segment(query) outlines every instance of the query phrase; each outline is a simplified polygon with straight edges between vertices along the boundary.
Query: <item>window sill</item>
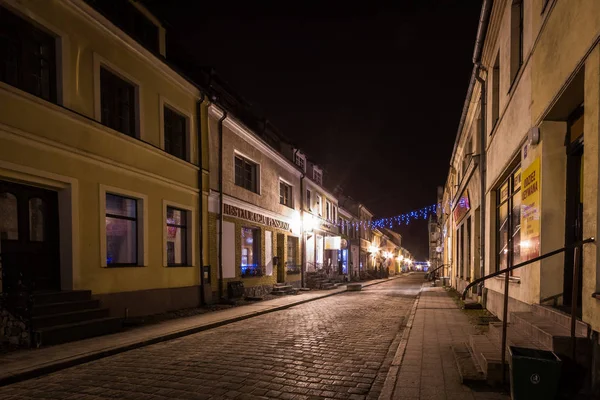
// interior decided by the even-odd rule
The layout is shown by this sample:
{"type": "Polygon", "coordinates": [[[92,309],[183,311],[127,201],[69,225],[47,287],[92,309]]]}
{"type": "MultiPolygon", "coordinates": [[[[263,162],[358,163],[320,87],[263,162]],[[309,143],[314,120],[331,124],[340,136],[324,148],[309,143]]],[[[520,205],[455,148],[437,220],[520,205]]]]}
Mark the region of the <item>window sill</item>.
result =
{"type": "Polygon", "coordinates": [[[144,265],[130,264],[109,264],[105,267],[108,268],[141,268],[145,267],[144,265]]]}
{"type": "Polygon", "coordinates": [[[167,265],[164,267],[171,268],[191,268],[195,267],[193,265],[181,264],[182,265],[177,264],[173,264],[171,265],[167,265]]]}

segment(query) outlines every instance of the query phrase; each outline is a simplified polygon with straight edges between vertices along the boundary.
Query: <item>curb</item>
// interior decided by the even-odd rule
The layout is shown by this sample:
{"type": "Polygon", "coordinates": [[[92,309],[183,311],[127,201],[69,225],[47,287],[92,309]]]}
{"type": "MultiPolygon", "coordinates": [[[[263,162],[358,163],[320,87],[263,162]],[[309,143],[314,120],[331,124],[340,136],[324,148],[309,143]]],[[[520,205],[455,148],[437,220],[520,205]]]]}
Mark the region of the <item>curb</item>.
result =
{"type": "MultiPolygon", "coordinates": [[[[68,359],[58,361],[51,364],[33,368],[28,370],[0,377],[0,387],[20,382],[65,369],[136,349],[194,334],[251,318],[286,309],[299,305],[333,296],[343,293],[347,293],[347,289],[336,292],[279,306],[271,309],[260,311],[229,319],[170,333],[162,336],[118,347],[105,350],[101,350],[94,353],[75,356],[68,359]]],[[[405,275],[401,274],[378,282],[368,283],[363,284],[363,288],[389,282],[405,275]]]]}
{"type": "Polygon", "coordinates": [[[391,364],[384,383],[383,388],[378,400],[391,400],[393,395],[401,365],[408,341],[410,333],[416,313],[420,297],[421,291],[420,291],[416,298],[411,309],[405,328],[402,333],[401,339],[391,364]]]}

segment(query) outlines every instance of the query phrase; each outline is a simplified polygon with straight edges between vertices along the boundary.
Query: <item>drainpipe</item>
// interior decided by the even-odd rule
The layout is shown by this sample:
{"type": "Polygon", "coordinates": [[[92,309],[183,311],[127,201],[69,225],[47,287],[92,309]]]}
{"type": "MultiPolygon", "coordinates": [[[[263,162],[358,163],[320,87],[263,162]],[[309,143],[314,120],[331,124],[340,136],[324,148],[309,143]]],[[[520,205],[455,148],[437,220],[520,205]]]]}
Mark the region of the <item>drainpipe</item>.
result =
{"type": "Polygon", "coordinates": [[[219,214],[219,245],[218,249],[219,259],[219,275],[218,288],[219,302],[223,297],[223,245],[223,213],[224,209],[223,204],[223,132],[223,122],[227,117],[227,111],[223,109],[223,116],[219,119],[218,124],[219,148],[219,190],[220,194],[219,207],[220,207],[219,214]]]}
{"type": "MultiPolygon", "coordinates": [[[[486,223],[486,152],[486,119],[487,115],[486,110],[486,81],[480,77],[478,72],[476,78],[481,87],[480,102],[480,154],[479,158],[480,186],[480,277],[485,276],[485,245],[486,223]]],[[[483,283],[478,285],[477,292],[478,296],[483,296],[483,283]]],[[[478,65],[478,70],[485,70],[483,66],[478,65]]]]}
{"type": "Polygon", "coordinates": [[[200,250],[199,248],[200,266],[200,299],[202,306],[206,302],[204,293],[205,287],[204,276],[203,272],[204,268],[204,263],[203,240],[204,236],[203,225],[203,175],[202,142],[201,116],[202,104],[205,98],[204,92],[200,92],[200,98],[196,104],[196,121],[197,143],[197,153],[199,170],[198,175],[199,199],[199,217],[200,223],[199,236],[200,250]]]}
{"type": "Polygon", "coordinates": [[[360,280],[361,264],[361,244],[362,246],[361,239],[361,232],[362,230],[360,225],[361,217],[360,211],[361,211],[362,206],[363,205],[359,204],[358,211],[358,233],[359,231],[358,238],[358,253],[359,257],[358,262],[358,277],[360,280]]]}
{"type": "MultiPolygon", "coordinates": [[[[304,215],[305,211],[304,204],[304,198],[305,194],[304,185],[305,172],[303,170],[300,180],[300,191],[301,201],[300,205],[301,209],[300,216],[301,221],[300,222],[301,226],[300,227],[302,247],[301,256],[301,287],[305,288],[306,256],[306,238],[304,230],[304,215]]],[[[296,158],[299,148],[294,151],[293,161],[296,166],[296,158]]]]}

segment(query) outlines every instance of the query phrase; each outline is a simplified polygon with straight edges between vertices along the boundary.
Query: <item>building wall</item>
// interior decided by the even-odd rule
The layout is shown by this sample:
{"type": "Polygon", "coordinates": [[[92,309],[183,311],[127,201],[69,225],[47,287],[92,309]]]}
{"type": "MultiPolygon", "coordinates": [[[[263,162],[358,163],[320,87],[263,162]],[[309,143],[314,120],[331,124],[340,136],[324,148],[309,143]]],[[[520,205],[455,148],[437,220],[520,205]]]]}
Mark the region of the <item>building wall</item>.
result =
{"type": "MultiPolygon", "coordinates": [[[[200,232],[198,174],[196,146],[195,110],[199,95],[198,90],[103,18],[82,1],[26,1],[4,3],[8,8],[35,21],[58,38],[58,58],[59,104],[53,104],[0,82],[0,178],[58,190],[61,222],[61,275],[63,289],[91,289],[94,295],[107,295],[126,292],[199,286],[199,249],[197,239],[200,232]],[[101,209],[103,188],[142,197],[144,216],[143,260],[140,268],[108,268],[103,265],[103,233],[104,215],[101,209]],[[124,76],[139,86],[139,138],[132,138],[99,124],[99,64],[124,76]],[[192,211],[194,243],[192,262],[189,267],[165,267],[164,210],[165,201],[192,211]],[[161,131],[163,102],[182,111],[189,119],[191,163],[165,153],[161,131]]],[[[176,302],[165,307],[177,307],[176,302]]]]}

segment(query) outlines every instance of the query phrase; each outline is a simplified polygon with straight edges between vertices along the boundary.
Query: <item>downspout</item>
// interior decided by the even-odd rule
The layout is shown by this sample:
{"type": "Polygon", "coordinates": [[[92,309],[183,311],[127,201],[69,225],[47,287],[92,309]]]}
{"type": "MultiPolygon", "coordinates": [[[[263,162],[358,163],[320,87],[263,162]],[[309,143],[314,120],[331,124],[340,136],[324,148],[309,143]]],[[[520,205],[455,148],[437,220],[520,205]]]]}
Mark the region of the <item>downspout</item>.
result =
{"type": "MultiPolygon", "coordinates": [[[[304,229],[304,199],[305,195],[304,184],[305,173],[303,170],[300,180],[300,194],[301,200],[300,207],[301,241],[302,245],[301,258],[301,287],[304,288],[305,286],[305,276],[306,266],[305,268],[306,260],[306,240],[304,229]]],[[[299,148],[294,151],[293,163],[297,165],[296,162],[296,158],[299,148]]]]}
{"type": "Polygon", "coordinates": [[[359,234],[358,235],[358,253],[359,257],[358,262],[358,277],[360,280],[361,264],[361,249],[362,245],[361,238],[361,232],[362,230],[360,224],[361,220],[361,216],[360,212],[363,204],[359,204],[358,211],[358,230],[359,234]]]}
{"type": "Polygon", "coordinates": [[[196,120],[197,142],[197,154],[199,170],[198,175],[199,199],[199,219],[200,223],[199,236],[200,250],[199,248],[200,266],[200,302],[203,306],[206,302],[204,292],[205,288],[204,275],[204,262],[203,241],[204,237],[203,224],[203,169],[202,146],[201,112],[202,108],[202,104],[205,98],[204,92],[200,92],[200,98],[196,104],[196,120]]]}
{"type": "MultiPolygon", "coordinates": [[[[485,276],[485,245],[486,223],[486,169],[486,140],[487,136],[486,131],[486,119],[487,115],[486,110],[486,81],[479,76],[479,74],[475,77],[481,86],[480,103],[480,154],[479,158],[480,186],[480,277],[485,276]]],[[[481,283],[477,289],[478,296],[483,296],[483,283],[481,283]]],[[[484,69],[480,64],[478,69],[484,69]]]]}
{"type": "Polygon", "coordinates": [[[219,260],[219,273],[218,290],[219,302],[223,297],[223,245],[223,210],[224,212],[223,201],[224,197],[223,192],[223,122],[227,117],[227,111],[223,109],[223,114],[218,123],[219,149],[219,194],[220,198],[219,203],[219,244],[218,248],[219,260]]]}

